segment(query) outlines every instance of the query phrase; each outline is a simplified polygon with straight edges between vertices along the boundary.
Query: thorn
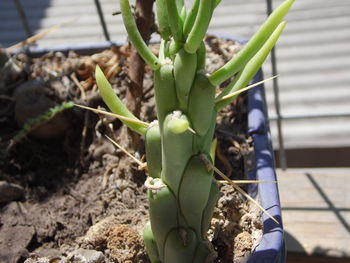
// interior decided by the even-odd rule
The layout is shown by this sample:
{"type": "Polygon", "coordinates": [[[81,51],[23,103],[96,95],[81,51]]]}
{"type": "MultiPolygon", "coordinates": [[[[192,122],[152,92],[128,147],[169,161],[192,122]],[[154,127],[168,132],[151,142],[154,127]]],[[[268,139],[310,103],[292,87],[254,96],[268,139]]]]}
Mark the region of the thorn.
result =
{"type": "Polygon", "coordinates": [[[206,166],[210,165],[212,170],[213,170],[220,176],[236,189],[239,192],[249,200],[252,202],[260,209],[266,214],[275,222],[279,225],[279,222],[265,209],[255,200],[249,195],[240,187],[233,181],[230,179],[217,168],[210,162],[204,154],[202,154],[201,157],[206,166]]]}
{"type": "Polygon", "coordinates": [[[120,15],[121,13],[121,11],[116,11],[112,13],[112,16],[120,15]]]}
{"type": "Polygon", "coordinates": [[[196,132],[190,127],[187,128],[191,133],[196,134],[196,132]]]}
{"type": "Polygon", "coordinates": [[[233,97],[243,92],[260,85],[268,81],[278,77],[280,75],[276,75],[272,77],[253,84],[246,87],[238,90],[234,92],[228,94],[222,97],[215,100],[216,103],[233,97]]]}
{"type": "Polygon", "coordinates": [[[57,30],[63,26],[68,25],[77,21],[78,19],[76,18],[74,18],[66,22],[56,25],[55,25],[32,36],[18,43],[7,48],[6,47],[6,51],[10,53],[14,50],[18,48],[20,48],[35,42],[36,41],[57,30]]]}
{"type": "MultiPolygon", "coordinates": [[[[244,184],[261,183],[277,183],[277,181],[266,181],[250,180],[231,180],[233,183],[238,184],[244,184]]],[[[218,183],[223,184],[227,184],[230,183],[225,180],[217,180],[218,183]]]]}
{"type": "Polygon", "coordinates": [[[85,91],[83,87],[79,81],[77,77],[75,72],[73,72],[70,76],[73,81],[78,88],[79,88],[81,95],[82,99],[84,99],[85,101],[86,97],[85,91]]]}
{"type": "Polygon", "coordinates": [[[127,155],[131,158],[139,165],[139,169],[144,169],[147,165],[147,164],[142,162],[130,153],[116,142],[112,139],[106,135],[104,136],[114,145],[121,150],[127,155]]]}
{"type": "Polygon", "coordinates": [[[105,189],[106,189],[108,178],[110,172],[119,165],[119,163],[115,163],[113,164],[104,172],[102,182],[102,188],[105,189]]]}
{"type": "Polygon", "coordinates": [[[141,121],[130,118],[120,115],[105,111],[97,109],[82,105],[78,104],[74,104],[75,106],[86,109],[93,111],[93,112],[102,114],[114,117],[118,119],[126,121],[143,125],[147,127],[149,126],[149,123],[148,123],[141,121]]]}
{"type": "Polygon", "coordinates": [[[201,154],[200,157],[200,159],[204,162],[204,166],[205,165],[208,172],[214,171],[213,170],[214,166],[206,156],[205,154],[201,154]]]}

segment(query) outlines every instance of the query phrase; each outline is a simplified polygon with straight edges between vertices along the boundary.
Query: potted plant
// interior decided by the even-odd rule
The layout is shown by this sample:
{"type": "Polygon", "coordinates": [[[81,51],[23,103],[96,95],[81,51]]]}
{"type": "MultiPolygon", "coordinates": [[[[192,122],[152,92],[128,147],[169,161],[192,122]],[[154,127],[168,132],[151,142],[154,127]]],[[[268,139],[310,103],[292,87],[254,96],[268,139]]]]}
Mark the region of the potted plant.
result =
{"type": "MultiPolygon", "coordinates": [[[[137,29],[128,0],[120,0],[120,7],[124,23],[131,42],[145,61],[154,71],[154,84],[157,116],[158,120],[151,123],[142,122],[128,110],[114,92],[100,68],[96,67],[96,80],[100,93],[108,107],[131,129],[145,137],[148,177],[145,184],[148,189],[150,220],[143,233],[144,241],[151,262],[212,262],[214,258],[211,245],[207,238],[207,234],[216,202],[219,194],[219,189],[213,176],[214,172],[218,173],[238,191],[245,194],[243,190],[218,170],[214,164],[215,140],[213,140],[217,113],[234,100],[240,92],[244,90],[253,77],[262,79],[261,73],[256,74],[283,31],[285,24],[282,20],[295,0],[287,0],[275,10],[242,50],[221,68],[210,74],[205,73],[205,48],[203,40],[215,8],[221,0],[195,0],[188,13],[182,0],[156,0],[158,22],[161,38],[159,57],[155,56],[146,45],[137,29]],[[216,88],[229,79],[229,83],[217,94],[216,88]]],[[[283,240],[277,188],[273,185],[258,185],[258,191],[262,205],[257,204],[264,212],[264,236],[255,253],[250,257],[249,262],[283,262],[283,240]]],[[[249,133],[253,136],[256,158],[256,172],[250,176],[259,180],[275,180],[272,151],[268,133],[268,125],[266,121],[266,109],[262,86],[249,97],[249,133]]],[[[247,196],[252,201],[253,197],[247,196]]]]}

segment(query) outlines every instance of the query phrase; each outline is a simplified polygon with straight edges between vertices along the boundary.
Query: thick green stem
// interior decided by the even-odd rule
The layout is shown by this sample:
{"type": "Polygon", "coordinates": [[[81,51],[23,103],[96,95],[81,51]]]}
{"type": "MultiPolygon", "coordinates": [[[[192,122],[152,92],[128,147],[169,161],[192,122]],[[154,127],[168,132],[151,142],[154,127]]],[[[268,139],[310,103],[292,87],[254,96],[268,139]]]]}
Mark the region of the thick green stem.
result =
{"type": "Polygon", "coordinates": [[[190,92],[195,76],[197,68],[197,54],[191,54],[187,53],[184,49],[180,49],[176,55],[174,61],[174,74],[176,87],[176,91],[179,103],[179,107],[182,112],[187,112],[189,96],[190,92]]]}
{"type": "Polygon", "coordinates": [[[162,156],[161,137],[159,125],[156,123],[152,123],[148,129],[146,134],[145,137],[145,143],[147,162],[148,172],[149,176],[155,178],[159,178],[161,177],[162,165],[162,156]]]}
{"type": "MultiPolygon", "coordinates": [[[[285,24],[280,22],[295,0],[286,0],[267,20],[242,51],[221,68],[208,77],[205,71],[205,44],[203,40],[214,10],[221,0],[196,0],[187,15],[183,0],[156,0],[160,33],[162,37],[159,58],[155,57],[143,41],[136,27],[128,0],[121,0],[121,11],[131,41],[144,59],[154,70],[154,82],[156,106],[158,121],[150,124],[148,129],[140,124],[124,121],[128,126],[146,137],[146,154],[149,176],[145,184],[148,190],[151,226],[147,226],[144,231],[145,243],[152,263],[191,263],[212,262],[211,245],[207,236],[214,208],[219,195],[219,189],[213,176],[213,166],[215,155],[216,142],[213,138],[215,130],[217,111],[232,101],[233,97],[222,97],[225,95],[245,87],[260,67],[282,32],[285,24]],[[216,87],[235,73],[239,73],[217,98],[215,98],[216,87]]],[[[96,72],[97,83],[104,99],[113,112],[135,119],[114,93],[99,67],[96,72]]]]}
{"type": "Polygon", "coordinates": [[[149,258],[150,259],[152,263],[161,263],[158,250],[151,227],[150,222],[149,224],[148,222],[143,231],[143,236],[144,242],[149,258]]]}
{"type": "Polygon", "coordinates": [[[205,70],[206,54],[206,50],[205,43],[203,40],[200,46],[197,51],[197,67],[198,71],[203,71],[205,70]]]}

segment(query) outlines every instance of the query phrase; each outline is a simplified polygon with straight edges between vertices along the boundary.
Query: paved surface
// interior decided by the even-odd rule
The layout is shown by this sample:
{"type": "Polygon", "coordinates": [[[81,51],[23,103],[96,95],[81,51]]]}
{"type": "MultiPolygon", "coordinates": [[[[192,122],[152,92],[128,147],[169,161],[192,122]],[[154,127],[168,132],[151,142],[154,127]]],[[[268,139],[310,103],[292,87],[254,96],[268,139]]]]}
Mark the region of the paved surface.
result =
{"type": "MultiPolygon", "coordinates": [[[[300,0],[295,3],[293,9],[287,17],[288,23],[285,33],[282,37],[277,48],[280,91],[280,97],[282,105],[282,114],[337,113],[350,112],[350,0],[300,0]]],[[[105,41],[93,0],[56,0],[26,1],[22,0],[31,26],[35,32],[69,20],[73,18],[79,18],[76,22],[53,33],[37,43],[41,46],[74,45],[105,41]]],[[[350,117],[329,119],[293,120],[284,121],[283,132],[287,148],[313,147],[327,147],[350,146],[350,117]]],[[[223,0],[221,4],[216,11],[209,32],[240,36],[248,38],[253,34],[265,17],[266,13],[266,3],[262,0],[223,0]]],[[[7,46],[23,39],[26,35],[23,30],[12,0],[0,0],[0,43],[7,46]]],[[[118,0],[101,0],[102,5],[112,40],[122,42],[126,40],[126,35],[120,16],[112,16],[111,13],[118,10],[118,0]]],[[[267,86],[267,97],[271,116],[275,115],[273,108],[273,94],[270,82],[267,86]]],[[[275,148],[277,148],[275,122],[271,121],[275,148]]],[[[264,67],[266,77],[270,76],[270,66],[268,62],[264,67]]],[[[283,1],[274,0],[274,7],[283,1]]]]}
{"type": "Polygon", "coordinates": [[[288,251],[295,252],[305,252],[308,254],[323,254],[328,256],[343,257],[350,257],[350,185],[348,182],[350,174],[350,169],[341,168],[337,169],[290,169],[285,172],[278,171],[279,188],[282,208],[282,212],[284,228],[286,232],[286,242],[288,251]]]}

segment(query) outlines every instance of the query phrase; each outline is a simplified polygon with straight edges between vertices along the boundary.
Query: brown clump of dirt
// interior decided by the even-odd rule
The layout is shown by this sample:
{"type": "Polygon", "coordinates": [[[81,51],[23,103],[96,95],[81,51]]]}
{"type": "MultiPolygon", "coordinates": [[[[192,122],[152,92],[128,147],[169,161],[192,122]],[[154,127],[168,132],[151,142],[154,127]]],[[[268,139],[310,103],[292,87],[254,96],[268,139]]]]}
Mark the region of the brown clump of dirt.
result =
{"type": "Polygon", "coordinates": [[[250,233],[248,232],[241,232],[235,237],[234,242],[234,257],[233,262],[242,262],[246,260],[249,255],[250,255],[253,244],[253,241],[250,233]]]}
{"type": "Polygon", "coordinates": [[[242,195],[238,193],[229,185],[224,185],[220,188],[222,195],[219,199],[218,205],[214,212],[214,216],[212,220],[212,226],[209,232],[213,243],[217,250],[218,254],[217,263],[235,262],[240,263],[248,259],[251,253],[259,243],[262,236],[262,227],[260,215],[261,215],[260,210],[253,204],[248,202],[244,202],[242,195]]]}
{"type": "Polygon", "coordinates": [[[113,260],[126,263],[141,262],[145,262],[145,256],[143,243],[142,238],[139,233],[139,232],[129,225],[123,224],[119,224],[109,231],[107,241],[107,248],[109,251],[110,258],[113,260]]]}

